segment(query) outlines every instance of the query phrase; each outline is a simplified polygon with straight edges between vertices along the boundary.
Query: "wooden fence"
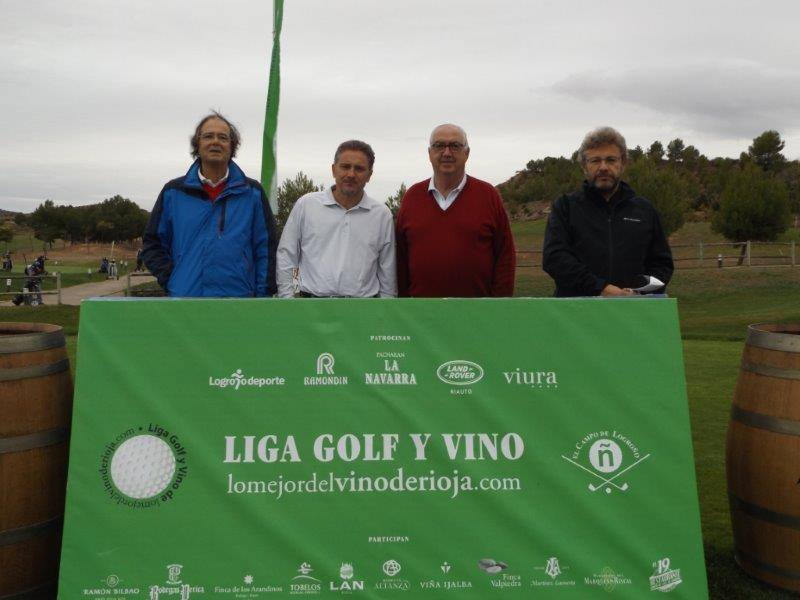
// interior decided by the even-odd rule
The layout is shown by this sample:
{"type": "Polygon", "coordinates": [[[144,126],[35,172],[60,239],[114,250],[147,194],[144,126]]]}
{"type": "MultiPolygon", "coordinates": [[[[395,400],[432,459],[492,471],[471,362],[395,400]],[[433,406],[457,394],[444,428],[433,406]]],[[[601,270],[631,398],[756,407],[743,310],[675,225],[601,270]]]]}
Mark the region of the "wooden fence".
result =
{"type": "MultiPolygon", "coordinates": [[[[786,242],[755,242],[751,241],[737,242],[682,244],[671,245],[675,267],[683,269],[716,268],[744,266],[798,266],[800,260],[796,241],[786,242]]],[[[517,268],[542,268],[542,250],[517,251],[517,268]]]]}

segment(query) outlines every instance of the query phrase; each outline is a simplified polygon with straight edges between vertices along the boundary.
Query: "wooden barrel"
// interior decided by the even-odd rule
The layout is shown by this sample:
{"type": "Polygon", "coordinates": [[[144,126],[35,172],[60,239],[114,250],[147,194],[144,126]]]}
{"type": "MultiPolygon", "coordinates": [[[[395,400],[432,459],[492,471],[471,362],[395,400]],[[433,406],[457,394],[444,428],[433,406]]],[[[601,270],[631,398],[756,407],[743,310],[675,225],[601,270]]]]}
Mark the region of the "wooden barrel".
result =
{"type": "Polygon", "coordinates": [[[728,429],[726,460],[728,489],[737,563],[749,574],[772,585],[800,592],[800,324],[783,325],[757,324],[749,327],[728,429]]]}
{"type": "Polygon", "coordinates": [[[55,597],[64,506],[67,460],[67,449],[72,399],[72,384],[62,327],[47,324],[0,322],[0,599],[12,599],[55,597]]]}

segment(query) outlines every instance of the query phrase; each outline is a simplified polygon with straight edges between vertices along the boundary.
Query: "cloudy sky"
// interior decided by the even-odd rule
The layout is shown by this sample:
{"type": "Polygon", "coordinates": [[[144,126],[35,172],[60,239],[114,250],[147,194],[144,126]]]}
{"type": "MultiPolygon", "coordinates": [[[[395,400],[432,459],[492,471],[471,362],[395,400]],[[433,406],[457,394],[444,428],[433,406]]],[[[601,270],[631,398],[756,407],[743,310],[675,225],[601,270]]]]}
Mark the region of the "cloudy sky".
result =
{"type": "MultiPolygon", "coordinates": [[[[786,157],[800,159],[800,1],[678,1],[422,0],[286,0],[282,46],[282,93],[278,143],[279,181],[303,171],[319,183],[329,184],[332,153],[339,141],[358,137],[372,144],[378,159],[367,191],[382,200],[400,186],[429,177],[426,147],[430,129],[440,122],[458,122],[468,131],[471,149],[469,173],[497,184],[524,167],[528,159],[571,154],[587,130],[606,123],[621,129],[631,147],[680,137],[708,156],[738,156],[758,133],[776,128],[786,140],[786,157]]],[[[47,197],[60,204],[88,204],[120,193],[149,210],[164,182],[185,172],[189,165],[188,138],[197,120],[210,108],[219,109],[240,127],[244,142],[237,160],[249,175],[258,179],[272,27],[272,3],[268,0],[205,1],[153,0],[0,0],[0,68],[3,145],[0,149],[0,208],[30,212],[47,197]]]]}

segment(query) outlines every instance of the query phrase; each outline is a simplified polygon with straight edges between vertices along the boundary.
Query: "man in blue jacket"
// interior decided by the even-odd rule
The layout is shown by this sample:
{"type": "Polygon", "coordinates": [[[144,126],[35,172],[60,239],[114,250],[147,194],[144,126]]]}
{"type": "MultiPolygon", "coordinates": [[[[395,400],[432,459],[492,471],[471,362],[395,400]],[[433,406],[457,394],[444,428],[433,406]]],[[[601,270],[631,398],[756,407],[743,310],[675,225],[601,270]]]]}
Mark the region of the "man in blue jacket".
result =
{"type": "Polygon", "coordinates": [[[157,200],[143,237],[142,259],[147,267],[171,297],[260,297],[273,295],[276,291],[275,274],[276,239],[275,220],[262,187],[257,181],[248,178],[233,160],[240,143],[240,135],[236,127],[218,112],[212,112],[200,121],[191,139],[192,155],[196,160],[185,175],[166,183],[157,200]]]}

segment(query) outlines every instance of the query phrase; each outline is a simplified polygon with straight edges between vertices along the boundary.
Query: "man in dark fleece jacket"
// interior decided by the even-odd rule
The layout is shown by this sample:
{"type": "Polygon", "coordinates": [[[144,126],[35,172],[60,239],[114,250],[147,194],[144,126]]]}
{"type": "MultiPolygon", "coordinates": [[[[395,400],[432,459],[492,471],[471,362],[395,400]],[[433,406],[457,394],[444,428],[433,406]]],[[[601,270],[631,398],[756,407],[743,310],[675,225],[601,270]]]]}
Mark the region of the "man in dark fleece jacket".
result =
{"type": "Polygon", "coordinates": [[[543,268],[556,282],[556,296],[630,296],[654,278],[662,284],[656,289],[652,284],[647,291],[662,292],[670,279],[674,268],[670,249],[657,212],[649,201],[639,196],[621,179],[628,158],[625,139],[614,128],[602,127],[586,134],[578,154],[586,178],[582,190],[560,197],[553,205],[546,229],[543,253],[543,268]]]}

